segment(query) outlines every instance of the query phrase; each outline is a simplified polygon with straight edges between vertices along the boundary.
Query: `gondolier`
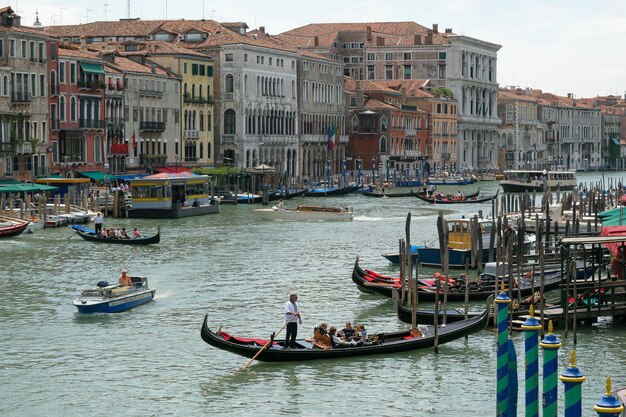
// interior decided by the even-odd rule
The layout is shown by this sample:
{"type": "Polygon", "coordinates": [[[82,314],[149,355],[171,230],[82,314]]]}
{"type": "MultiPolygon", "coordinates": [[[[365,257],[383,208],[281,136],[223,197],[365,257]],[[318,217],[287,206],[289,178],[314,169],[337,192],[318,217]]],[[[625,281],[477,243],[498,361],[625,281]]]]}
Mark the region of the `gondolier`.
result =
{"type": "Polygon", "coordinates": [[[302,324],[302,320],[300,316],[300,312],[297,303],[298,294],[292,293],[288,302],[286,302],[284,309],[284,318],[286,323],[286,334],[285,339],[284,348],[296,348],[295,342],[297,334],[298,324],[302,324]]]}
{"type": "Polygon", "coordinates": [[[93,221],[95,228],[95,232],[98,236],[100,234],[102,230],[103,220],[103,216],[101,212],[97,212],[96,216],[94,216],[91,220],[93,221]]]}

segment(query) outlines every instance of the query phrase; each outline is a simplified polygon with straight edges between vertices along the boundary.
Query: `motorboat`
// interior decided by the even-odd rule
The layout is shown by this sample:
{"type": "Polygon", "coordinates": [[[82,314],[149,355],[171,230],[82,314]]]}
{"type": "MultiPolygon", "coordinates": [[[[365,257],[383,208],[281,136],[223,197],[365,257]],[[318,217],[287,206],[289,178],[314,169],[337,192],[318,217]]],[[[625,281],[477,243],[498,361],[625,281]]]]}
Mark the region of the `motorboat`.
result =
{"type": "Polygon", "coordinates": [[[133,286],[125,286],[118,284],[110,284],[106,281],[100,281],[95,288],[83,290],[80,295],[73,301],[73,305],[77,308],[79,313],[115,313],[125,311],[153,300],[156,290],[148,288],[148,281],[146,277],[135,277],[131,277],[133,286]]]}
{"type": "Polygon", "coordinates": [[[277,206],[270,208],[260,209],[256,209],[255,212],[259,213],[263,218],[271,220],[294,221],[350,221],[353,217],[353,213],[352,209],[345,206],[331,206],[309,205],[300,205],[295,208],[288,208],[277,206]]]}
{"type": "Polygon", "coordinates": [[[29,224],[28,220],[23,220],[15,218],[4,216],[0,216],[0,237],[8,237],[17,236],[26,230],[29,224]]]}
{"type": "Polygon", "coordinates": [[[500,185],[505,192],[509,192],[542,191],[548,188],[552,190],[572,190],[577,186],[577,182],[574,171],[567,171],[554,168],[553,170],[510,170],[504,171],[505,179],[501,181],[500,185]]]}

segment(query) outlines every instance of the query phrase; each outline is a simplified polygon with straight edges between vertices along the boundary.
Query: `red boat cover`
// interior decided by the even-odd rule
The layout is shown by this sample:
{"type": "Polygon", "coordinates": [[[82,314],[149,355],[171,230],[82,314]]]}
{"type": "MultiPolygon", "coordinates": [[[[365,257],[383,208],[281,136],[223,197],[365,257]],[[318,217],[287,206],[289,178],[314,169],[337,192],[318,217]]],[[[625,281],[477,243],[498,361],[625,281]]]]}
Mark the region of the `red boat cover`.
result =
{"type": "Polygon", "coordinates": [[[608,237],[609,236],[624,236],[625,242],[608,243],[604,243],[603,246],[607,248],[615,258],[618,254],[618,248],[626,243],[626,226],[606,226],[601,228],[601,232],[600,236],[608,237]]]}

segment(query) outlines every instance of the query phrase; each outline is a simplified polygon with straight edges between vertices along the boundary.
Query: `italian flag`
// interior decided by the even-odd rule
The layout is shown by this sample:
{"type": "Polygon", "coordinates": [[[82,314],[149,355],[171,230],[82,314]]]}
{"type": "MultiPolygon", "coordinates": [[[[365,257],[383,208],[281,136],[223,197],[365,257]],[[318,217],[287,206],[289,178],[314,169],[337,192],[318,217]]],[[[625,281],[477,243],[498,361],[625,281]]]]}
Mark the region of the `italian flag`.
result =
{"type": "Polygon", "coordinates": [[[328,141],[327,146],[328,150],[333,151],[334,147],[335,147],[336,135],[336,126],[334,125],[328,129],[328,141]]]}

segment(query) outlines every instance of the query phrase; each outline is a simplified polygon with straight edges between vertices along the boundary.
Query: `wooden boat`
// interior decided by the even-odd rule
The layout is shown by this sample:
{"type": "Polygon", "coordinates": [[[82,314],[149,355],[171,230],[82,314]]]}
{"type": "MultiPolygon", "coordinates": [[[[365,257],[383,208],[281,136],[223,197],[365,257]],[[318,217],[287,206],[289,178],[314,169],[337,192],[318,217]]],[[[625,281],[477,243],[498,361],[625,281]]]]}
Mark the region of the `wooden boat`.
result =
{"type": "Polygon", "coordinates": [[[80,313],[115,313],[125,311],[153,300],[156,290],[150,289],[146,277],[131,277],[134,286],[124,286],[117,284],[110,285],[105,281],[100,281],[96,287],[92,289],[83,290],[80,296],[73,301],[73,305],[77,308],[80,313]]]}
{"type": "Polygon", "coordinates": [[[361,193],[362,195],[370,197],[379,197],[377,198],[387,197],[391,198],[396,197],[411,197],[415,194],[412,189],[408,192],[393,192],[392,189],[379,189],[370,191],[366,190],[362,190],[361,193]]]}
{"type": "Polygon", "coordinates": [[[573,190],[577,185],[577,181],[575,175],[575,171],[560,170],[555,168],[549,171],[545,170],[509,170],[503,172],[505,177],[499,184],[505,192],[544,191],[544,186],[553,190],[559,189],[562,190],[573,190]]]}
{"type": "Polygon", "coordinates": [[[339,188],[318,188],[308,189],[304,194],[305,196],[310,197],[322,197],[342,195],[349,194],[355,192],[360,189],[361,185],[350,185],[345,187],[339,188]]]}
{"type": "Polygon", "coordinates": [[[466,185],[474,183],[473,178],[469,177],[444,176],[442,177],[428,177],[426,183],[432,185],[466,185]]]}
{"type": "Polygon", "coordinates": [[[480,197],[467,197],[469,196],[457,197],[443,196],[436,194],[430,197],[420,194],[413,194],[418,198],[423,201],[427,202],[431,204],[458,204],[477,203],[481,203],[485,202],[490,201],[497,197],[498,193],[497,191],[495,195],[480,197]]]}
{"type": "MultiPolygon", "coordinates": [[[[483,300],[502,289],[495,286],[495,279],[491,279],[490,274],[482,274],[485,276],[479,281],[471,282],[460,279],[456,279],[455,285],[448,288],[447,297],[448,301],[464,301],[466,293],[465,286],[469,286],[467,293],[469,300],[483,300]]],[[[363,270],[359,265],[359,259],[357,256],[352,274],[352,280],[362,292],[375,293],[389,297],[392,297],[393,290],[399,290],[401,286],[400,281],[389,282],[388,280],[382,280],[367,270],[363,270]]],[[[534,276],[526,270],[521,279],[516,278],[517,284],[513,290],[518,293],[518,285],[520,296],[532,295],[533,291],[538,290],[540,279],[540,273],[538,269],[534,276]]],[[[559,287],[562,279],[560,268],[544,271],[545,291],[559,287]]],[[[437,290],[435,284],[426,285],[418,282],[418,300],[423,301],[434,301],[437,290]]],[[[505,289],[509,290],[507,286],[508,279],[500,277],[499,281],[505,280],[505,289]]],[[[440,298],[443,298],[443,284],[440,288],[440,298]]]]}
{"type": "Polygon", "coordinates": [[[332,206],[304,205],[300,205],[293,209],[276,207],[261,209],[255,209],[255,212],[259,213],[263,218],[271,220],[294,221],[348,221],[352,220],[353,212],[350,208],[343,206],[336,207],[332,206]]]}
{"type": "MultiPolygon", "coordinates": [[[[270,339],[243,337],[234,336],[222,331],[221,328],[214,332],[208,328],[208,313],[201,328],[201,338],[210,345],[242,356],[251,358],[256,357],[260,361],[275,362],[298,361],[324,359],[332,359],[359,356],[396,353],[425,348],[433,347],[435,342],[433,326],[419,325],[417,330],[410,330],[386,333],[377,333],[369,342],[359,346],[343,347],[334,347],[327,349],[319,348],[309,341],[302,339],[296,340],[296,348],[283,349],[284,339],[280,340],[272,335],[270,339]],[[263,349],[268,342],[268,347],[263,349]]],[[[443,344],[482,330],[486,327],[490,316],[489,306],[493,299],[489,299],[483,313],[471,319],[448,324],[437,329],[439,344],[443,344]]]]}
{"type": "Polygon", "coordinates": [[[68,227],[74,232],[85,240],[95,242],[111,244],[141,245],[152,244],[160,243],[160,226],[158,229],[156,234],[151,236],[131,237],[127,239],[119,239],[111,237],[105,237],[96,234],[94,230],[85,227],[80,225],[72,225],[68,227]]]}
{"type": "MultiPolygon", "coordinates": [[[[414,193],[413,191],[411,195],[417,197],[418,195],[424,197],[428,198],[432,196],[433,192],[431,191],[427,192],[421,191],[418,193],[414,193]]],[[[480,192],[480,187],[476,192],[464,194],[466,198],[470,199],[478,197],[480,192]]],[[[449,194],[445,194],[444,198],[453,199],[455,195],[449,194]]]]}
{"type": "Polygon", "coordinates": [[[0,216],[0,238],[17,236],[24,232],[29,226],[29,221],[6,216],[0,216]]]}

